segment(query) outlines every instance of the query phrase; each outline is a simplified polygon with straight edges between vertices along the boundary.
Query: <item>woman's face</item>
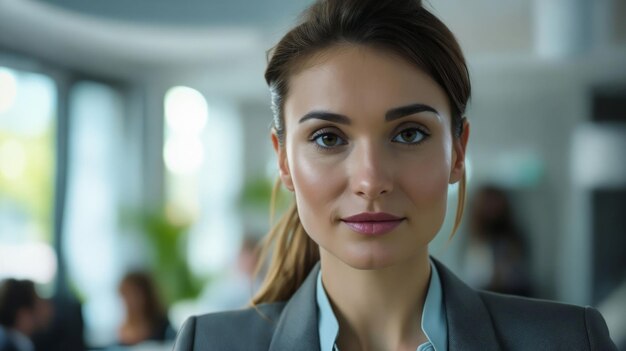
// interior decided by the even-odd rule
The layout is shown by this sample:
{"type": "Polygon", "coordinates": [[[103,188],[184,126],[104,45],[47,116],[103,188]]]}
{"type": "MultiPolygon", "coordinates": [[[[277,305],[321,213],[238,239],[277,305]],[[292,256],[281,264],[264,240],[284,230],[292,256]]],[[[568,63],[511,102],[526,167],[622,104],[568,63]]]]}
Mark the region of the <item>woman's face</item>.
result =
{"type": "Polygon", "coordinates": [[[357,45],[344,45],[331,48],[312,58],[289,79],[289,93],[285,100],[284,113],[286,133],[284,147],[280,147],[274,134],[273,141],[278,154],[281,179],[290,190],[294,191],[300,219],[305,230],[320,247],[322,258],[336,259],[354,268],[363,269],[382,268],[427,255],[427,245],[441,227],[446,210],[448,184],[460,180],[464,166],[463,161],[468,128],[464,128],[464,135],[458,139],[452,138],[450,110],[445,93],[428,75],[405,60],[384,51],[357,45]]]}

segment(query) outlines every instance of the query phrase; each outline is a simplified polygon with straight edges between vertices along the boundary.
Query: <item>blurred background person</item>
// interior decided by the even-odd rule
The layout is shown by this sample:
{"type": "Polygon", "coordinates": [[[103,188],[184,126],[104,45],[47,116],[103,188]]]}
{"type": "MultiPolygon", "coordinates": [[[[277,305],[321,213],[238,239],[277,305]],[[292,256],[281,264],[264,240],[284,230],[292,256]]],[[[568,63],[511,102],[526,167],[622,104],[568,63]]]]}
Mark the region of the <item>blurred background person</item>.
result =
{"type": "Polygon", "coordinates": [[[125,315],[124,320],[118,331],[118,337],[120,345],[136,345],[146,341],[156,341],[161,342],[172,340],[175,336],[175,332],[172,328],[168,319],[166,311],[161,301],[156,285],[151,276],[145,272],[130,272],[122,280],[119,287],[119,292],[122,298],[125,309],[125,315]]]}
{"type": "Polygon", "coordinates": [[[259,258],[259,252],[258,239],[254,236],[246,236],[242,242],[236,261],[232,268],[225,271],[223,275],[212,281],[206,286],[199,299],[199,303],[197,310],[209,312],[237,309],[247,307],[252,297],[260,285],[260,279],[263,275],[262,272],[256,277],[255,272],[259,258]]]}
{"type": "Polygon", "coordinates": [[[46,328],[49,322],[51,314],[51,308],[48,302],[40,298],[36,292],[34,283],[29,280],[6,279],[0,283],[0,351],[36,351],[31,338],[35,333],[46,328]]]}
{"type": "Polygon", "coordinates": [[[511,203],[505,191],[494,185],[483,185],[477,189],[468,207],[469,211],[469,231],[468,242],[463,253],[463,265],[468,281],[476,288],[502,293],[526,296],[531,296],[532,292],[529,274],[529,256],[528,249],[523,236],[516,222],[511,203]]]}
{"type": "Polygon", "coordinates": [[[32,340],[35,346],[35,350],[50,351],[82,351],[86,349],[84,339],[84,322],[82,314],[82,307],[80,303],[76,298],[69,296],[56,295],[48,300],[52,308],[52,315],[47,327],[39,331],[33,335],[32,340]]]}

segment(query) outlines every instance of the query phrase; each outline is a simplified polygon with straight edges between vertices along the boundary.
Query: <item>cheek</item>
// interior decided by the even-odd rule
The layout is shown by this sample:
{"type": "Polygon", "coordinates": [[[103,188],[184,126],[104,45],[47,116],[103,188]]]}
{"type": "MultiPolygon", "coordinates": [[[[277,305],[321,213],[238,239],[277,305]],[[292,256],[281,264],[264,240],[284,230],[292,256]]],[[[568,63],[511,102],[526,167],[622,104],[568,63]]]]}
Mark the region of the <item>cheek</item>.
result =
{"type": "Polygon", "coordinates": [[[440,149],[439,151],[430,153],[425,157],[418,161],[412,160],[406,160],[402,163],[406,165],[403,171],[399,172],[398,181],[403,192],[408,198],[416,212],[415,215],[419,222],[435,227],[440,226],[443,221],[446,211],[450,165],[449,157],[446,157],[445,147],[440,149]]]}
{"type": "Polygon", "coordinates": [[[305,229],[310,233],[318,232],[315,228],[332,224],[332,213],[336,206],[336,201],[341,195],[346,183],[345,171],[334,162],[332,157],[322,156],[311,150],[306,145],[288,150],[288,155],[291,175],[300,219],[305,229]]]}

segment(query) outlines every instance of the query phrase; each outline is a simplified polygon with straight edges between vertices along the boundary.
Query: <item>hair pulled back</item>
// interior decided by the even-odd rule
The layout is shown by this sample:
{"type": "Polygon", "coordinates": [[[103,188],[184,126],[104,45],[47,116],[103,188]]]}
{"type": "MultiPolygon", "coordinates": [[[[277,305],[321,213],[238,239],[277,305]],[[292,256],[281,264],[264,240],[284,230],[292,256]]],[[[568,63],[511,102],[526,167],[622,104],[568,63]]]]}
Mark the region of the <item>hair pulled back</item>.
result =
{"type": "MultiPolygon", "coordinates": [[[[452,133],[456,139],[462,134],[464,113],[471,93],[469,74],[461,49],[454,36],[446,26],[423,6],[420,0],[318,0],[301,15],[299,24],[289,31],[269,53],[270,58],[265,74],[265,78],[270,90],[273,115],[272,126],[277,135],[280,147],[284,147],[285,134],[284,103],[289,93],[289,78],[300,70],[311,56],[336,45],[349,44],[369,46],[390,52],[406,60],[422,70],[441,86],[447,96],[450,105],[452,133]]],[[[264,282],[251,304],[288,300],[298,288],[319,259],[319,247],[308,236],[301,224],[295,203],[274,226],[267,237],[263,248],[261,263],[271,252],[272,258],[264,282]]],[[[460,224],[465,198],[465,174],[459,184],[459,200],[453,234],[460,224]]],[[[274,187],[272,203],[272,212],[275,196],[281,184],[278,180],[274,187]]]]}

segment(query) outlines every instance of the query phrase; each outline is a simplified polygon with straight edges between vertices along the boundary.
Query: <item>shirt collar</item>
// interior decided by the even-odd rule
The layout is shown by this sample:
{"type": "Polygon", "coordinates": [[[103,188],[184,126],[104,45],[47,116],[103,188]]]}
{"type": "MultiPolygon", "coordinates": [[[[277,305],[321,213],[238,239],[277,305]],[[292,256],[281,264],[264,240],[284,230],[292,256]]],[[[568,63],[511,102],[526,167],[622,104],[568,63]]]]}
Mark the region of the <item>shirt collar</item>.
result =
{"type": "MultiPolygon", "coordinates": [[[[431,275],[422,315],[422,329],[428,340],[426,344],[430,343],[434,351],[447,351],[447,336],[448,336],[446,315],[442,292],[441,282],[435,266],[430,259],[431,275]]],[[[319,336],[321,351],[333,351],[339,328],[338,322],[335,316],[328,298],[323,287],[320,270],[317,277],[317,292],[316,297],[319,315],[318,326],[319,336]]],[[[425,345],[421,344],[419,350],[425,345]]]]}
{"type": "Polygon", "coordinates": [[[422,329],[425,334],[432,345],[435,351],[447,351],[447,343],[448,335],[446,314],[440,278],[437,269],[431,259],[430,261],[431,271],[431,276],[422,314],[422,329]]]}
{"type": "Polygon", "coordinates": [[[319,331],[320,347],[320,351],[334,351],[334,346],[337,338],[339,327],[338,322],[335,316],[327,296],[323,287],[321,276],[321,270],[320,268],[317,278],[317,291],[316,296],[319,315],[318,326],[319,331]]]}

